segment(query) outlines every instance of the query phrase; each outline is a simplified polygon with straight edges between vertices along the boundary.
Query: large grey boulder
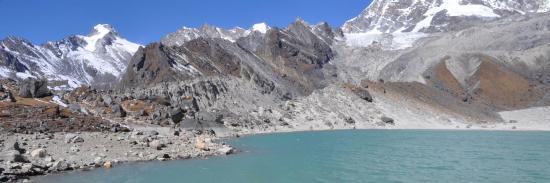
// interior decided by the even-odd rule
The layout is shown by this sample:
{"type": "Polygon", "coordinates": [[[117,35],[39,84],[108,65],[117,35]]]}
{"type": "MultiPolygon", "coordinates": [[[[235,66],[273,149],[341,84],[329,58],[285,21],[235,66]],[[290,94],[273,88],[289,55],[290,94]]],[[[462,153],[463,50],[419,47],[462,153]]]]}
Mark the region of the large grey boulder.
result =
{"type": "Polygon", "coordinates": [[[47,84],[48,84],[46,80],[39,80],[32,78],[27,78],[19,83],[19,96],[25,98],[40,98],[48,96],[52,95],[51,94],[51,93],[47,86],[47,84]]]}
{"type": "Polygon", "coordinates": [[[394,119],[384,116],[382,117],[381,118],[382,122],[384,122],[386,124],[393,124],[391,125],[395,124],[394,119]]]}
{"type": "Polygon", "coordinates": [[[184,116],[184,114],[182,110],[180,109],[182,108],[176,108],[174,109],[170,112],[170,116],[173,123],[177,124],[180,123],[184,116]]]}
{"type": "Polygon", "coordinates": [[[357,89],[353,92],[362,99],[367,101],[369,102],[373,102],[373,97],[371,95],[366,89],[362,88],[355,88],[357,89]]]}
{"type": "Polygon", "coordinates": [[[122,107],[121,105],[116,104],[111,107],[111,109],[113,113],[116,117],[122,117],[122,118],[126,117],[127,113],[126,112],[122,107]]]}

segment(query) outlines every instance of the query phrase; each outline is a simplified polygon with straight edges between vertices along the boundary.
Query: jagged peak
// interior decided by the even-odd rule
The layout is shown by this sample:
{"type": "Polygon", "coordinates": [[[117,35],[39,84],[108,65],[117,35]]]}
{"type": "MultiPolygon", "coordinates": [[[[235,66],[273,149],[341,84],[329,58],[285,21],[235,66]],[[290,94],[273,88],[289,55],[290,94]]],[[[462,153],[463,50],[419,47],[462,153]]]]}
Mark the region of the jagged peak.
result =
{"type": "Polygon", "coordinates": [[[298,17],[296,18],[294,23],[300,24],[304,25],[308,27],[310,26],[309,23],[308,23],[303,19],[300,17],[298,17]]]}
{"type": "Polygon", "coordinates": [[[272,28],[268,26],[267,23],[263,22],[260,23],[254,24],[251,29],[253,31],[257,31],[264,34],[267,33],[268,30],[272,28]]]}
{"type": "Polygon", "coordinates": [[[109,34],[113,34],[118,35],[117,31],[114,28],[114,27],[108,24],[96,24],[91,31],[88,36],[90,37],[94,36],[95,37],[104,37],[109,34]]]}

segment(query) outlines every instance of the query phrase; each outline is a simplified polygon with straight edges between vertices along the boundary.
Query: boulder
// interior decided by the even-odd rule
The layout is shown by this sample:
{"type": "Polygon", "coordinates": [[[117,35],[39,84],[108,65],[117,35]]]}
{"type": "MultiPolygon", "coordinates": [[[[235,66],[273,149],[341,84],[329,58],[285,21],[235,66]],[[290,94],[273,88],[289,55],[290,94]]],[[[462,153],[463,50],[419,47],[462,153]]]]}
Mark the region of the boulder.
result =
{"type": "Polygon", "coordinates": [[[45,149],[39,148],[41,149],[36,149],[32,151],[31,152],[31,157],[36,158],[43,158],[47,155],[47,151],[45,149]]]}
{"type": "Polygon", "coordinates": [[[165,144],[164,144],[158,140],[153,140],[153,141],[149,143],[149,147],[150,147],[157,150],[162,150],[163,147],[165,147],[165,144]]]}
{"type": "Polygon", "coordinates": [[[386,124],[390,124],[394,125],[395,123],[394,124],[394,119],[384,116],[382,117],[381,118],[382,122],[384,122],[386,124]]]}
{"type": "Polygon", "coordinates": [[[182,108],[177,108],[173,109],[170,113],[170,117],[173,123],[177,124],[180,123],[184,116],[184,114],[183,110],[180,109],[182,108]]]}
{"type": "Polygon", "coordinates": [[[103,164],[104,164],[103,158],[99,157],[96,157],[94,160],[94,164],[97,166],[99,166],[103,164]]]}
{"type": "Polygon", "coordinates": [[[103,165],[104,168],[109,169],[113,167],[113,163],[110,161],[106,161],[103,165]]]}
{"type": "Polygon", "coordinates": [[[23,154],[27,151],[25,149],[21,148],[20,147],[18,142],[14,142],[12,146],[7,148],[9,149],[7,150],[13,150],[17,151],[21,154],[23,154]]]}
{"type": "Polygon", "coordinates": [[[126,117],[127,113],[126,112],[122,107],[122,106],[117,104],[112,106],[111,105],[111,109],[113,113],[116,117],[120,117],[122,118],[126,117]]]}
{"type": "Polygon", "coordinates": [[[147,136],[155,136],[159,135],[159,132],[158,132],[154,130],[149,130],[145,131],[137,132],[135,133],[147,136]]]}
{"type": "Polygon", "coordinates": [[[208,151],[210,150],[207,143],[206,139],[202,138],[203,137],[199,137],[197,138],[196,139],[195,144],[195,148],[197,148],[199,150],[204,151],[208,151]]]}
{"type": "Polygon", "coordinates": [[[219,149],[218,148],[218,152],[219,152],[224,155],[228,155],[233,153],[234,152],[234,148],[230,147],[232,146],[225,145],[219,149]]]}
{"type": "Polygon", "coordinates": [[[84,139],[81,137],[75,134],[66,134],[65,137],[65,142],[68,143],[80,143],[84,142],[84,139]]]}
{"type": "Polygon", "coordinates": [[[194,97],[185,97],[179,102],[181,102],[180,107],[181,108],[187,111],[199,111],[199,108],[197,103],[194,97]]]}
{"type": "Polygon", "coordinates": [[[103,97],[102,95],[103,104],[104,102],[105,106],[110,106],[114,104],[112,97],[108,96],[109,95],[104,95],[103,97]]]}
{"type": "Polygon", "coordinates": [[[40,98],[48,96],[52,95],[48,88],[47,85],[48,84],[46,80],[39,80],[32,78],[27,78],[19,83],[19,96],[25,98],[40,98]]]}
{"type": "Polygon", "coordinates": [[[4,161],[5,162],[28,162],[28,161],[19,151],[13,150],[8,150],[6,151],[0,152],[0,160],[4,161]]]}
{"type": "Polygon", "coordinates": [[[373,102],[373,99],[371,95],[366,89],[362,88],[359,88],[359,87],[355,89],[354,93],[362,99],[367,101],[369,102],[373,102]]]}
{"type": "Polygon", "coordinates": [[[70,167],[68,163],[64,160],[60,160],[55,162],[54,162],[52,166],[51,165],[50,170],[55,171],[64,171],[70,169],[70,167]]]}

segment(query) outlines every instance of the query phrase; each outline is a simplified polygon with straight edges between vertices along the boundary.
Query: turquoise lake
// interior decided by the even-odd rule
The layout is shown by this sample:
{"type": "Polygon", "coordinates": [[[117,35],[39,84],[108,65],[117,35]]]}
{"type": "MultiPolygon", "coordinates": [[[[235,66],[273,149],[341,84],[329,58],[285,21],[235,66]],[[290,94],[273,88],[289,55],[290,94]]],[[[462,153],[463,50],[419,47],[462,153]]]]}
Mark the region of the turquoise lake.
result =
{"type": "Polygon", "coordinates": [[[419,182],[539,182],[543,183],[550,182],[550,132],[509,132],[487,131],[433,131],[411,130],[352,130],[346,131],[302,132],[252,136],[227,141],[243,152],[234,155],[207,159],[164,162],[136,163],[121,165],[109,170],[102,169],[86,172],[77,172],[41,178],[38,182],[57,183],[140,183],[207,182],[239,183],[272,182],[282,183],[295,182],[303,183],[314,182],[340,183],[345,182],[419,182]]]}

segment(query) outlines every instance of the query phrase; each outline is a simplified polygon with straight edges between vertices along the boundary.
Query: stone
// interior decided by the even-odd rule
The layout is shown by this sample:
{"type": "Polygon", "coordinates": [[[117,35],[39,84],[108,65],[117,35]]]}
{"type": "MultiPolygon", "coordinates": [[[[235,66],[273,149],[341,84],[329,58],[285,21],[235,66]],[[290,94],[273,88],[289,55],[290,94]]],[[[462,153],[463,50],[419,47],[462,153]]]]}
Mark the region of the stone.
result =
{"type": "Polygon", "coordinates": [[[105,162],[103,162],[103,158],[99,157],[96,157],[94,160],[94,164],[97,166],[101,165],[105,162]]]}
{"type": "Polygon", "coordinates": [[[381,118],[382,122],[387,123],[385,124],[390,124],[394,125],[395,124],[394,119],[384,116],[382,117],[381,118]]]}
{"type": "Polygon", "coordinates": [[[36,158],[43,158],[47,155],[47,151],[44,149],[39,148],[41,149],[36,149],[32,151],[31,152],[31,157],[36,158]]]}
{"type": "Polygon", "coordinates": [[[51,165],[50,170],[55,171],[64,171],[69,169],[70,167],[68,163],[64,160],[60,160],[55,162],[54,162],[52,166],[51,165]]]}
{"type": "Polygon", "coordinates": [[[149,131],[144,131],[143,130],[142,135],[149,136],[155,136],[159,135],[159,132],[158,132],[154,130],[147,130],[149,131]]]}
{"type": "Polygon", "coordinates": [[[230,147],[232,146],[225,145],[219,149],[218,148],[218,152],[219,152],[224,155],[228,155],[233,153],[234,152],[234,148],[230,147]]]}
{"type": "Polygon", "coordinates": [[[53,162],[56,161],[52,158],[54,157],[48,156],[44,158],[44,161],[47,162],[53,162]]]}
{"type": "Polygon", "coordinates": [[[0,160],[2,160],[5,162],[28,162],[28,161],[19,151],[13,150],[8,150],[6,151],[0,152],[0,160]]]}
{"type": "Polygon", "coordinates": [[[83,143],[84,141],[85,140],[81,137],[75,134],[66,134],[65,137],[65,142],[68,143],[83,143]]]}
{"type": "Polygon", "coordinates": [[[204,151],[208,151],[210,150],[204,138],[200,137],[198,137],[197,139],[196,137],[195,148],[197,148],[199,150],[204,151]]]}
{"type": "Polygon", "coordinates": [[[153,141],[149,143],[149,146],[154,149],[158,150],[162,150],[163,147],[165,147],[165,144],[162,143],[158,140],[153,140],[153,141]]]}
{"type": "Polygon", "coordinates": [[[110,105],[114,104],[112,97],[111,97],[107,95],[103,95],[102,97],[103,103],[107,106],[112,106],[110,105]]]}
{"type": "Polygon", "coordinates": [[[109,169],[113,167],[113,163],[110,161],[106,161],[103,165],[104,168],[109,169]]]}
{"type": "Polygon", "coordinates": [[[111,106],[111,109],[113,113],[116,117],[120,117],[122,118],[126,117],[127,113],[126,112],[122,107],[123,106],[116,104],[118,105],[115,105],[111,106]]]}
{"type": "Polygon", "coordinates": [[[360,88],[355,88],[357,89],[353,92],[362,99],[368,102],[373,102],[373,99],[371,95],[366,89],[360,88]]]}
{"type": "Polygon", "coordinates": [[[47,81],[45,80],[39,80],[32,78],[27,78],[19,83],[19,96],[23,98],[40,98],[48,96],[52,95],[47,86],[47,81]]]}
{"type": "Polygon", "coordinates": [[[184,112],[179,107],[174,109],[170,112],[170,117],[173,123],[177,124],[180,123],[184,116],[184,112]]]}

